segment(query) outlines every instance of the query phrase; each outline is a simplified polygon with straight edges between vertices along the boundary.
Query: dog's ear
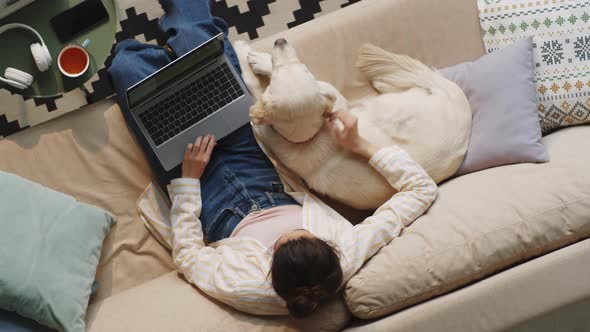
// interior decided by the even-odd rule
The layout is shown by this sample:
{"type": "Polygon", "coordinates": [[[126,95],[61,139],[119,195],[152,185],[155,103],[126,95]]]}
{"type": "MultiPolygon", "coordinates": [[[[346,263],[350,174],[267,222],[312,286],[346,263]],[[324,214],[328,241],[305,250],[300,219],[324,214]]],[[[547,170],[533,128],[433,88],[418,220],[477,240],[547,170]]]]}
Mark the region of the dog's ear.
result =
{"type": "Polygon", "coordinates": [[[336,95],[333,92],[327,91],[323,92],[322,93],[322,97],[324,104],[324,114],[332,113],[336,99],[336,95]]]}
{"type": "Polygon", "coordinates": [[[250,107],[249,114],[251,120],[254,125],[260,125],[267,124],[267,122],[265,116],[265,111],[264,104],[260,98],[254,105],[250,107]]]}

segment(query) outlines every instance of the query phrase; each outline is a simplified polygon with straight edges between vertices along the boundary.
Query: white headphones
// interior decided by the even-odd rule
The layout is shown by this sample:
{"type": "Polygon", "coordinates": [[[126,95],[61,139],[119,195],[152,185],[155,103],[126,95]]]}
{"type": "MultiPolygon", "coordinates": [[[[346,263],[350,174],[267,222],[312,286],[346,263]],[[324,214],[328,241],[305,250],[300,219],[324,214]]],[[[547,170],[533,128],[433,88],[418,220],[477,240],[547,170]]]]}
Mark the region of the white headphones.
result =
{"type": "MultiPolygon", "coordinates": [[[[52,58],[46,45],[43,39],[37,31],[28,25],[17,23],[10,23],[0,27],[0,34],[1,34],[8,30],[18,28],[23,28],[32,31],[37,36],[41,43],[35,43],[30,46],[31,52],[37,67],[41,72],[46,71],[51,66],[52,58]]],[[[0,76],[0,81],[2,81],[13,87],[20,89],[26,89],[33,83],[33,76],[23,71],[9,67],[5,70],[4,78],[0,76]]]]}

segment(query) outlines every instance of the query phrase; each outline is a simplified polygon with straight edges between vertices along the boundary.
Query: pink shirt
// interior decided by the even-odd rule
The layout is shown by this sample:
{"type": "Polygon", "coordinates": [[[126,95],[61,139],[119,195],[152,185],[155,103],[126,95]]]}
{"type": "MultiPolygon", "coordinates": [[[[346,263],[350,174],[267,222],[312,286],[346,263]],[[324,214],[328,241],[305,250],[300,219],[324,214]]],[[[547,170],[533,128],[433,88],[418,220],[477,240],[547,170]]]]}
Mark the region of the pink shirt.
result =
{"type": "Polygon", "coordinates": [[[272,248],[276,240],[284,234],[295,230],[303,228],[302,219],[302,206],[294,204],[292,205],[284,205],[252,213],[246,216],[235,228],[230,237],[249,237],[254,238],[261,242],[268,248],[272,248]]]}

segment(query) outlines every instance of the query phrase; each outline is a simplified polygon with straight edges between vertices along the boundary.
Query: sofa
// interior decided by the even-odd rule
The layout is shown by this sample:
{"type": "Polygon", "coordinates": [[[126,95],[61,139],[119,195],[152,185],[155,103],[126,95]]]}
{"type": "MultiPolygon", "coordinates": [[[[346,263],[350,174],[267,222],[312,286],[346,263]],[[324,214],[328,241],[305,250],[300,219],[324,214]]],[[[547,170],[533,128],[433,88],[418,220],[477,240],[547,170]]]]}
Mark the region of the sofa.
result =
{"type": "MultiPolygon", "coordinates": [[[[137,213],[136,200],[152,179],[152,173],[142,152],[129,131],[113,98],[86,107],[60,118],[0,140],[0,170],[14,173],[108,210],[117,216],[118,222],[105,239],[97,272],[98,292],[91,298],[86,317],[88,331],[383,331],[503,331],[531,326],[554,314],[563,319],[559,326],[561,331],[590,328],[590,319],[566,319],[587,308],[590,298],[590,182],[590,125],[563,129],[542,138],[552,161],[544,164],[520,164],[497,167],[451,179],[440,185],[439,197],[430,209],[377,254],[345,285],[341,293],[308,318],[299,320],[284,316],[259,317],[239,312],[205,295],[185,281],[175,269],[169,252],[149,232],[137,213]]],[[[357,51],[363,43],[370,42],[393,52],[407,54],[435,68],[441,68],[476,59],[485,54],[475,0],[366,0],[252,44],[258,50],[270,50],[275,38],[284,37],[297,48],[301,59],[319,79],[332,83],[350,100],[376,93],[355,69],[357,51]]],[[[352,222],[358,222],[364,213],[337,207],[352,222]]]]}

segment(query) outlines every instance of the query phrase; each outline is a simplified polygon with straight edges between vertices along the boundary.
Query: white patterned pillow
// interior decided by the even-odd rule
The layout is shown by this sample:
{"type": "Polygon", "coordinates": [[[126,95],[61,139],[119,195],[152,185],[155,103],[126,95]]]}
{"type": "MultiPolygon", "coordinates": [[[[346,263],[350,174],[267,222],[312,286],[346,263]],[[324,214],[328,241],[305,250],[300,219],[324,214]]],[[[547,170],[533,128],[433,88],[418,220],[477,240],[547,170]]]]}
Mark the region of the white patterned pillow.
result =
{"type": "Polygon", "coordinates": [[[509,45],[518,39],[533,35],[536,72],[535,81],[539,102],[538,110],[543,134],[571,125],[590,123],[590,1],[572,0],[478,0],[479,14],[486,51],[491,52],[509,45]]]}

